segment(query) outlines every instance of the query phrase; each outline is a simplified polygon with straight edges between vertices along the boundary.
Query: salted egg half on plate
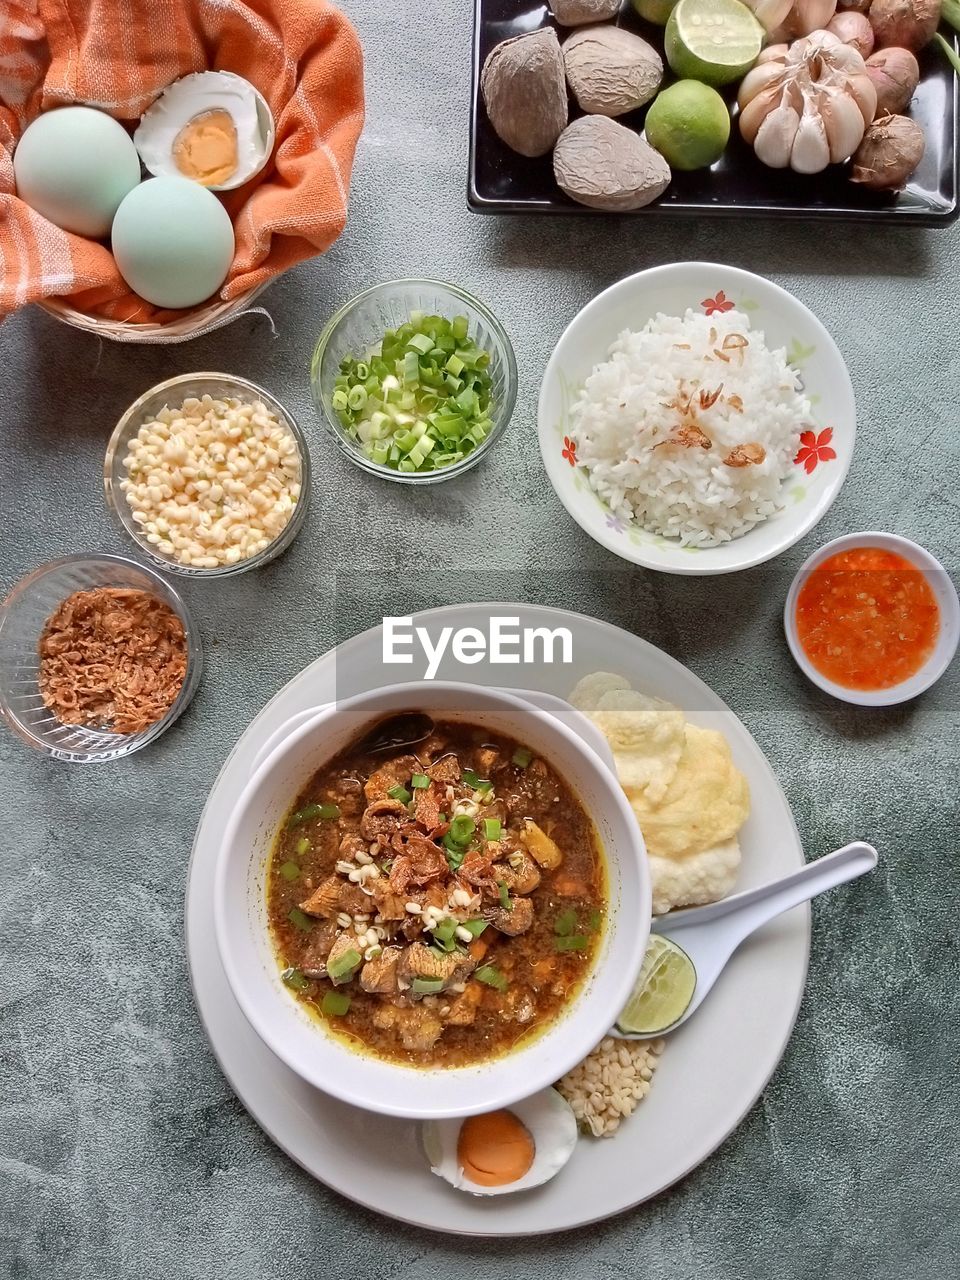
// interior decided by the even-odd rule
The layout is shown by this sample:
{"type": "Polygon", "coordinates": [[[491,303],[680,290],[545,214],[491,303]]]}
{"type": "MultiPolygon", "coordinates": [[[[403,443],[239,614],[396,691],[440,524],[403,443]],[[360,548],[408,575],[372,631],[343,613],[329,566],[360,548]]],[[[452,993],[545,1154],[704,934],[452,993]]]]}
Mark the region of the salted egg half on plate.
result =
{"type": "Polygon", "coordinates": [[[132,140],[146,168],[155,176],[183,176],[217,192],[235,189],[259,173],[271,157],[275,136],[274,120],[265,99],[247,80],[229,71],[210,71],[190,74],[167,87],[144,114],[132,140]]]}
{"type": "Polygon", "coordinates": [[[545,1183],[565,1165],[574,1150],[578,1135],[577,1123],[571,1107],[555,1089],[547,1088],[502,1110],[469,1117],[424,1122],[422,1128],[423,1147],[433,1172],[456,1188],[477,1195],[496,1195],[528,1189],[545,1183]]]}

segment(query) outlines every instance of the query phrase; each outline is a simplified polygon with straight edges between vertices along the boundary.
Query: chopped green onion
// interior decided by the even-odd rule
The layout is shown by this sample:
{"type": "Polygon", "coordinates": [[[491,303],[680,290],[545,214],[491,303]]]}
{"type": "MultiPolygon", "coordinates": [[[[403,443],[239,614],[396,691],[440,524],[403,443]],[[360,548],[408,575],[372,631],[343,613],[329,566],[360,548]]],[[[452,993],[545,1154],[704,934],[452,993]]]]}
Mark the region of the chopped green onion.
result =
{"type": "Polygon", "coordinates": [[[565,910],[557,916],[554,925],[554,931],[556,935],[563,936],[569,936],[575,933],[577,926],[577,914],[575,909],[571,907],[565,910]]]}
{"type": "Polygon", "coordinates": [[[525,769],[531,762],[533,758],[533,753],[528,749],[524,747],[520,747],[514,753],[512,757],[512,763],[520,768],[525,769]]]}
{"type": "Polygon", "coordinates": [[[288,860],[281,864],[279,868],[279,872],[282,878],[289,882],[297,881],[300,875],[300,866],[295,862],[288,860]]]}
{"type": "Polygon", "coordinates": [[[318,806],[318,816],[324,820],[333,820],[339,818],[341,811],[339,806],[333,803],[326,803],[318,806]]]}
{"type": "Polygon", "coordinates": [[[339,956],[331,963],[327,963],[327,971],[330,979],[340,979],[352,973],[361,964],[362,956],[357,950],[350,948],[339,956]]]}
{"type": "Polygon", "coordinates": [[[412,798],[411,792],[402,786],[397,786],[390,789],[386,794],[391,798],[404,804],[408,804],[412,798]]]}
{"type": "Polygon", "coordinates": [[[502,881],[498,881],[498,890],[499,900],[502,908],[509,911],[513,911],[513,906],[506,883],[502,881]]]}
{"type": "Polygon", "coordinates": [[[413,773],[411,780],[411,787],[415,789],[424,789],[429,787],[431,780],[426,774],[420,773],[413,773]]]}
{"type": "Polygon", "coordinates": [[[588,914],[585,927],[589,932],[597,932],[601,925],[602,921],[602,912],[597,908],[593,908],[588,914]]]}
{"type": "Polygon", "coordinates": [[[457,924],[456,920],[448,917],[440,921],[432,931],[435,940],[445,943],[453,939],[457,924]]]}
{"type": "Polygon", "coordinates": [[[297,855],[302,857],[304,855],[310,850],[310,841],[308,837],[301,837],[297,842],[295,848],[297,855]]]}
{"type": "Polygon", "coordinates": [[[453,818],[450,827],[449,835],[454,843],[461,845],[467,844],[476,831],[476,825],[475,820],[464,813],[453,818]]]}
{"type": "Polygon", "coordinates": [[[500,841],[502,826],[500,819],[484,819],[484,833],[486,841],[500,841]]]}
{"type": "Polygon", "coordinates": [[[413,993],[422,995],[439,993],[443,988],[443,979],[437,978],[413,978],[411,985],[413,993]]]}
{"type": "Polygon", "coordinates": [[[467,852],[466,847],[460,845],[452,839],[449,831],[444,837],[442,842],[445,850],[449,867],[454,871],[459,870],[463,862],[467,852]]]}
{"type": "Polygon", "coordinates": [[[287,824],[288,830],[316,818],[321,815],[321,810],[322,806],[318,804],[309,804],[302,809],[297,811],[288,819],[287,824]]]}
{"type": "Polygon", "coordinates": [[[477,969],[474,974],[475,978],[482,983],[501,991],[506,990],[509,984],[507,980],[501,972],[493,965],[484,965],[477,969]]]}
{"type": "Polygon", "coordinates": [[[457,464],[482,445],[493,430],[491,355],[470,338],[468,317],[425,316],[414,311],[403,325],[384,331],[379,345],[360,360],[348,355],[342,359],[332,387],[332,407],[345,432],[357,441],[365,456],[381,466],[406,472],[433,471],[457,464]]]}
{"type": "Polygon", "coordinates": [[[320,1006],[323,1014],[327,1016],[344,1016],[349,1010],[351,1003],[351,997],[345,993],[330,991],[325,994],[320,1006]]]}
{"type": "Polygon", "coordinates": [[[297,968],[291,967],[284,970],[281,975],[282,981],[293,990],[298,992],[302,992],[310,988],[310,980],[297,968]]]}
{"type": "Polygon", "coordinates": [[[462,922],[461,926],[471,933],[475,939],[489,926],[487,921],[480,919],[473,919],[462,922]]]}
{"type": "Polygon", "coordinates": [[[415,334],[410,339],[407,345],[424,356],[432,350],[434,344],[432,338],[423,333],[415,334]]]}
{"type": "Polygon", "coordinates": [[[578,951],[585,950],[589,945],[589,940],[587,936],[583,934],[571,934],[573,935],[555,937],[554,942],[555,949],[559,952],[578,951]]]}
{"type": "Polygon", "coordinates": [[[464,784],[473,790],[478,789],[480,784],[480,778],[473,769],[464,769],[461,776],[464,784]]]}
{"type": "Polygon", "coordinates": [[[317,922],[297,907],[293,907],[288,914],[288,919],[294,926],[302,931],[308,931],[313,929],[317,922]]]}

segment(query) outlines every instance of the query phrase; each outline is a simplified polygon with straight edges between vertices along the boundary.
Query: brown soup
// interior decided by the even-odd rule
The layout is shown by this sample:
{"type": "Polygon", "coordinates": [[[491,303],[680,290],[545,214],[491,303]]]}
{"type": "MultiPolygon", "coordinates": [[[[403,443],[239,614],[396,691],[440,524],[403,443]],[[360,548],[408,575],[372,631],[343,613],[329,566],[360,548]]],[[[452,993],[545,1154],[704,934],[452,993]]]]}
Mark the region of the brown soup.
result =
{"type": "Polygon", "coordinates": [[[457,1067],[498,1056],[549,1026],[573,1001],[592,966],[604,923],[607,893],[603,858],[593,824],[572,791],[549,764],[515,741],[466,723],[437,722],[410,712],[374,728],[317,772],[298,797],[276,840],[268,872],[268,912],[276,955],[286,984],[309,1009],[363,1050],[407,1065],[457,1067]],[[392,725],[418,722],[423,730],[416,745],[389,746],[392,725]]]}

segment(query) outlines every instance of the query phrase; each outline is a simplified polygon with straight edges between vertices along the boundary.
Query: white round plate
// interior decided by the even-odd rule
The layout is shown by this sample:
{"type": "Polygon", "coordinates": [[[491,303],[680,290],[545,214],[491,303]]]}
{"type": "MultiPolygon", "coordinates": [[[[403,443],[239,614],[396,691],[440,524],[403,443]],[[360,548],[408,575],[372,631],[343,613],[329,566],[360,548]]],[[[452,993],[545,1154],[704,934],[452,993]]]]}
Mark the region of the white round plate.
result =
{"type": "Polygon", "coordinates": [[[541,387],[538,410],[539,443],[548,477],[569,514],[597,542],[630,562],[674,574],[705,575],[738,571],[768,561],[794,544],[820,521],[838,495],[852,459],[856,419],[853,388],[843,357],[826,328],[798,299],[762,276],[724,265],[689,261],[649,269],[620,280],[597,296],[570,321],[547,364],[541,387]],[[782,509],[737,539],[712,548],[682,547],[676,538],[664,538],[616,517],[589,484],[587,474],[578,461],[576,436],[569,411],[592,368],[607,358],[610,346],[624,329],[638,330],[660,313],[682,316],[689,308],[712,316],[735,308],[747,315],[751,329],[762,331],[769,349],[784,348],[787,361],[798,373],[811,405],[811,425],[801,436],[792,472],[782,483],[782,509]]]}
{"type": "MultiPolygon", "coordinates": [[[[346,642],[307,667],[268,704],[239,739],[213,787],[200,820],[188,874],[186,901],[186,939],[194,996],[213,1051],[238,1097],[270,1137],[308,1172],[347,1197],[409,1224],[467,1235],[524,1236],[576,1227],[612,1216],[663,1191],[707,1158],[739,1124],[771,1078],[792,1032],[805,983],[810,939],[810,909],[801,906],[773,922],[743,945],[696,1016],[669,1039],[649,1096],[612,1139],[581,1138],[568,1165],[548,1185],[511,1196],[478,1198],[459,1192],[431,1173],[422,1155],[417,1124],[351,1108],[303,1082],[268,1051],[244,1018],[229,989],[216,948],[213,925],[214,866],[221,833],[253,761],[267,737],[299,710],[367,689],[381,671],[381,631],[377,627],[346,642]]],[[[741,836],[744,858],[737,889],[749,888],[790,872],[803,863],[803,853],[789,806],[767,761],[745,727],[706,685],[672,658],[625,631],[587,617],[534,606],[488,604],[450,607],[418,615],[414,623],[485,629],[490,614],[518,617],[520,626],[568,627],[573,637],[573,664],[518,668],[484,663],[469,667],[469,679],[487,685],[530,683],[543,692],[565,696],[583,675],[602,669],[625,675],[635,687],[681,706],[693,722],[723,730],[751,788],[752,810],[741,836]]],[[[436,677],[463,680],[464,669],[445,659],[436,677]]],[[[423,677],[417,666],[391,668],[390,683],[399,679],[423,677]]]]}

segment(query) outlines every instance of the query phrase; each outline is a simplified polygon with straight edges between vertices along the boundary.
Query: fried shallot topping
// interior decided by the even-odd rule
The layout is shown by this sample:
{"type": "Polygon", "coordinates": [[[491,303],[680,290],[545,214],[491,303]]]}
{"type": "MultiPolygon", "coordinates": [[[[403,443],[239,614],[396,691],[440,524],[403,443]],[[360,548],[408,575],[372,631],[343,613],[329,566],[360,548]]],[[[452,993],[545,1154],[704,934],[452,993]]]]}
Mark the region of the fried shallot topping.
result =
{"type": "Polygon", "coordinates": [[[724,465],[733,468],[742,468],[752,465],[759,465],[765,460],[766,452],[763,446],[758,443],[746,443],[734,447],[723,461],[724,465]]]}
{"type": "Polygon", "coordinates": [[[743,365],[745,349],[749,344],[748,340],[744,335],[737,333],[729,333],[724,337],[721,348],[714,347],[713,354],[724,363],[731,363],[731,352],[739,355],[739,364],[743,365]]]}
{"type": "Polygon", "coordinates": [[[39,661],[38,686],[45,705],[60,722],[123,734],[138,733],[165,716],[182,687],[187,668],[187,644],[182,622],[169,605],[144,590],[104,587],[76,592],[65,599],[47,621],[38,644],[39,661]]]}

